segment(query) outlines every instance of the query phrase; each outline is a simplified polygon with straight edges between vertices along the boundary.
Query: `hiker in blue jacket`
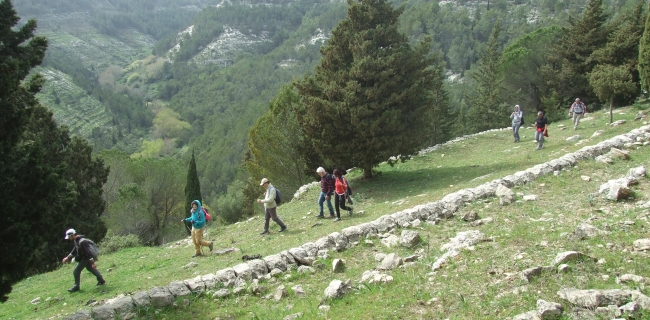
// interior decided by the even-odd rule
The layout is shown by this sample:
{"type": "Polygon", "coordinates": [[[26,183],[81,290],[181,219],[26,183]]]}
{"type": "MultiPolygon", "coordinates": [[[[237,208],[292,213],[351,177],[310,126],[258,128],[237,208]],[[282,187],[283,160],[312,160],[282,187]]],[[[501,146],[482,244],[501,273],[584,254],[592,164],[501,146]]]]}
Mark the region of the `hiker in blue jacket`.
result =
{"type": "Polygon", "coordinates": [[[195,253],[192,257],[202,256],[201,250],[201,246],[209,247],[209,251],[213,251],[213,242],[210,242],[203,240],[203,234],[206,221],[205,213],[203,211],[199,200],[194,200],[191,205],[192,209],[190,210],[191,216],[180,221],[185,222],[190,222],[192,226],[191,234],[195,249],[195,253]]]}
{"type": "Polygon", "coordinates": [[[73,271],[74,281],[75,281],[74,286],[67,290],[70,292],[76,292],[80,290],[80,276],[81,272],[84,268],[96,276],[98,286],[104,285],[106,282],[99,271],[97,270],[94,259],[89,252],[90,242],[81,240],[86,238],[82,235],[78,235],[74,229],[69,229],[66,232],[65,240],[70,240],[74,243],[74,247],[70,253],[62,260],[63,265],[71,260],[73,256],[78,263],[73,271]]]}

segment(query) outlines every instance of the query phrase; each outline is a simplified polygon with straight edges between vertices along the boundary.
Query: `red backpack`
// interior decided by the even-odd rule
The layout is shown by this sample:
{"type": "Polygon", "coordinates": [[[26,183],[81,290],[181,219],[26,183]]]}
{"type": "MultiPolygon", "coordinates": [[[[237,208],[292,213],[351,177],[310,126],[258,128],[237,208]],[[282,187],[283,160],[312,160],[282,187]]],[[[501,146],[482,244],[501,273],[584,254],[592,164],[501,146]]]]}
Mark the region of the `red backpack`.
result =
{"type": "Polygon", "coordinates": [[[209,222],[211,219],[211,217],[207,210],[203,205],[201,208],[204,214],[206,222],[209,222]]]}

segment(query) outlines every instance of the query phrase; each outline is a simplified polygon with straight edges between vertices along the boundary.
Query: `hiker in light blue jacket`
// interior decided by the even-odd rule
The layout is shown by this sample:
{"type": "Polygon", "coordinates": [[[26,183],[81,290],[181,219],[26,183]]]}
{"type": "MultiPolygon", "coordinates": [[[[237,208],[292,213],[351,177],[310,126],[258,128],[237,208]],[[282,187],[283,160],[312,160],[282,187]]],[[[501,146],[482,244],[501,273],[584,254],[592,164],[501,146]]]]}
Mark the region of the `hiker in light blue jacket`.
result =
{"type": "Polygon", "coordinates": [[[201,208],[201,204],[199,200],[194,200],[191,205],[192,209],[190,210],[191,216],[180,221],[185,222],[190,222],[192,225],[191,235],[195,248],[195,253],[192,257],[202,256],[201,250],[201,246],[209,247],[210,251],[214,250],[213,249],[213,242],[210,242],[203,240],[203,233],[206,221],[205,214],[201,208]]]}
{"type": "Polygon", "coordinates": [[[516,105],[510,117],[512,120],[512,127],[514,138],[514,142],[516,143],[520,141],[519,132],[520,127],[522,123],[523,117],[523,113],[520,109],[520,105],[516,105]]]}

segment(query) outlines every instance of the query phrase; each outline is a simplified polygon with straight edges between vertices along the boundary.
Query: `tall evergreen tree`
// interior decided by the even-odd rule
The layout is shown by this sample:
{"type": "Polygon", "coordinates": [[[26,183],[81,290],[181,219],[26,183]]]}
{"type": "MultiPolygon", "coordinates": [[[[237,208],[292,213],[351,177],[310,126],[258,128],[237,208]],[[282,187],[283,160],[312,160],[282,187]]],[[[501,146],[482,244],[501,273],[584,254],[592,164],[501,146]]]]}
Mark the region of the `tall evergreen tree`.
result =
{"type": "Polygon", "coordinates": [[[303,132],[322,156],[342,167],[361,167],[364,171],[364,177],[372,178],[372,167],[392,156],[411,154],[428,142],[432,129],[431,121],[433,102],[431,91],[434,86],[434,79],[439,76],[432,67],[433,59],[428,54],[431,44],[430,40],[422,42],[415,49],[409,45],[407,37],[398,31],[398,19],[404,7],[395,9],[385,0],[372,0],[359,2],[348,0],[348,15],[333,31],[328,43],[321,48],[322,59],[314,75],[303,80],[294,82],[302,99],[302,105],[296,109],[297,118],[303,132]]]}
{"type": "Polygon", "coordinates": [[[191,158],[188,169],[186,186],[184,190],[185,194],[185,215],[189,216],[191,208],[191,202],[195,200],[199,200],[203,205],[200,183],[196,167],[195,155],[193,149],[191,158]]]}
{"type": "Polygon", "coordinates": [[[647,14],[646,16],[643,34],[639,46],[638,69],[640,78],[641,88],[647,92],[650,91],[650,14],[647,14]]]}
{"type": "Polygon", "coordinates": [[[569,102],[578,97],[583,101],[593,101],[596,97],[587,80],[588,73],[598,64],[593,60],[587,61],[593,52],[605,46],[607,42],[608,30],[605,25],[608,16],[604,11],[602,0],[589,0],[581,19],[577,22],[569,21],[571,26],[566,30],[565,34],[549,56],[549,65],[542,69],[545,79],[552,91],[556,93],[561,100],[561,104],[568,106],[569,102]]]}
{"type": "MultiPolygon", "coordinates": [[[[633,9],[623,13],[615,20],[611,22],[611,32],[607,44],[603,47],[593,52],[591,56],[587,59],[587,63],[593,63],[597,66],[607,66],[609,67],[599,69],[596,76],[589,75],[589,81],[595,93],[602,100],[603,87],[605,79],[595,80],[603,76],[610,75],[617,75],[617,81],[621,81],[628,84],[623,86],[615,85],[606,85],[610,87],[626,88],[620,92],[610,92],[614,95],[608,95],[603,102],[610,102],[610,110],[616,102],[624,105],[632,103],[636,97],[640,94],[640,78],[637,66],[639,57],[639,44],[644,32],[644,23],[645,19],[643,7],[645,2],[640,0],[633,9]],[[598,83],[599,89],[594,87],[593,83],[598,83]],[[624,76],[621,74],[624,70],[628,75],[624,76]],[[630,82],[636,85],[629,86],[630,82]]],[[[591,71],[596,73],[596,67],[591,71]]]]}
{"type": "Polygon", "coordinates": [[[500,24],[498,20],[484,50],[481,54],[476,69],[472,70],[471,76],[476,83],[475,90],[468,100],[470,101],[469,117],[471,121],[471,126],[474,132],[478,132],[497,127],[502,127],[507,124],[507,118],[504,117],[505,111],[501,110],[504,103],[502,96],[503,92],[503,77],[500,72],[501,66],[501,54],[499,48],[498,38],[501,30],[500,24]]]}

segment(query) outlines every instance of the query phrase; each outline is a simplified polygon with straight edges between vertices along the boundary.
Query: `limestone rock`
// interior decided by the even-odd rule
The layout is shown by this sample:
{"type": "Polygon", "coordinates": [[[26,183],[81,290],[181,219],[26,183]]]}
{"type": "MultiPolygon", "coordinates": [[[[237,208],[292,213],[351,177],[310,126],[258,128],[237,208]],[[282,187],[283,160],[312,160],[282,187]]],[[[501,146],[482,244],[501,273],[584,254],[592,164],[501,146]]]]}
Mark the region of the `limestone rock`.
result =
{"type": "Polygon", "coordinates": [[[383,245],[389,248],[393,247],[399,244],[400,243],[400,239],[398,236],[394,235],[391,235],[387,237],[382,239],[381,242],[383,245]]]}
{"type": "Polygon", "coordinates": [[[478,219],[478,214],[474,211],[470,211],[463,215],[462,220],[468,222],[472,222],[478,219]]]}
{"type": "Polygon", "coordinates": [[[573,236],[578,239],[582,240],[585,239],[592,238],[603,235],[607,235],[611,233],[612,232],[597,229],[597,228],[587,223],[580,223],[573,232],[573,236]]]}
{"type": "Polygon", "coordinates": [[[215,292],[212,296],[212,298],[217,299],[222,299],[227,297],[231,295],[231,294],[230,290],[223,288],[215,292]]]}
{"type": "MultiPolygon", "coordinates": [[[[149,296],[151,300],[151,305],[155,307],[164,307],[171,306],[174,302],[175,299],[173,294],[169,290],[167,287],[154,287],[149,290],[149,296]]],[[[189,290],[186,289],[189,295],[189,290]]]]}
{"type": "Polygon", "coordinates": [[[83,310],[78,310],[78,311],[63,318],[63,319],[68,320],[92,320],[91,310],[81,309],[83,310]]]}
{"type": "Polygon", "coordinates": [[[581,135],[576,135],[566,138],[566,141],[572,142],[574,141],[578,141],[583,138],[582,137],[581,135]]]}
{"type": "Polygon", "coordinates": [[[299,266],[297,270],[298,273],[315,273],[315,269],[313,267],[307,266],[299,266]]]}
{"type": "Polygon", "coordinates": [[[646,239],[640,239],[636,240],[633,242],[633,246],[635,251],[645,251],[650,250],[650,239],[646,239]]]}
{"type": "MultiPolygon", "coordinates": [[[[266,264],[263,260],[259,259],[253,259],[255,260],[251,260],[247,261],[251,274],[252,278],[255,279],[260,279],[266,276],[269,272],[268,268],[266,264]]],[[[207,282],[206,285],[207,287],[207,282]]]]}
{"type": "Polygon", "coordinates": [[[517,315],[511,319],[514,320],[542,320],[537,311],[533,310],[534,311],[528,311],[528,312],[517,315]]]}
{"type": "Polygon", "coordinates": [[[611,123],[610,126],[614,127],[617,126],[621,125],[626,123],[626,120],[622,119],[620,120],[618,120],[611,123]]]}
{"type": "Polygon", "coordinates": [[[273,295],[273,300],[278,301],[287,296],[287,292],[285,286],[283,285],[279,285],[281,286],[277,287],[273,295]]]}
{"type": "Polygon", "coordinates": [[[285,316],[283,319],[284,320],[294,320],[302,317],[304,313],[300,312],[298,313],[297,313],[285,316]]]}
{"type": "Polygon", "coordinates": [[[381,270],[390,270],[398,267],[402,265],[403,261],[397,254],[393,253],[392,253],[385,256],[381,263],[377,268],[381,270]]]}
{"type": "Polygon", "coordinates": [[[638,180],[645,178],[646,174],[646,169],[644,165],[638,167],[632,168],[627,172],[626,177],[631,179],[638,180]]]}
{"type": "Polygon", "coordinates": [[[568,251],[564,252],[558,253],[552,263],[553,266],[559,266],[557,265],[563,264],[570,261],[581,260],[591,260],[595,261],[596,259],[580,252],[574,251],[568,251]]]}
{"type": "Polygon", "coordinates": [[[630,302],[637,302],[642,308],[647,309],[650,305],[650,298],[638,291],[630,290],[608,289],[610,290],[600,289],[581,290],[573,288],[566,288],[558,291],[558,295],[563,299],[577,306],[590,309],[612,305],[620,306],[630,302]]]}
{"type": "Polygon", "coordinates": [[[191,292],[187,286],[183,281],[172,281],[167,287],[170,293],[174,295],[174,297],[186,296],[191,294],[191,292]]]}
{"type": "Polygon", "coordinates": [[[613,159],[618,159],[627,160],[630,158],[629,153],[629,151],[616,148],[611,148],[610,152],[608,154],[609,157],[613,159]]]}
{"type": "Polygon", "coordinates": [[[561,318],[563,313],[563,308],[561,304],[553,302],[549,302],[539,299],[541,300],[537,300],[537,311],[543,320],[555,320],[561,318]]]}
{"type": "Polygon", "coordinates": [[[184,282],[188,289],[192,292],[197,293],[201,293],[205,291],[205,284],[202,279],[202,276],[198,276],[192,279],[184,280],[184,282]]]}
{"type": "Polygon", "coordinates": [[[509,204],[515,201],[515,195],[513,191],[505,186],[501,184],[499,184],[496,189],[496,196],[499,197],[500,203],[500,205],[504,205],[509,204]]]}
{"type": "Polygon", "coordinates": [[[307,251],[302,248],[293,248],[288,251],[294,258],[296,262],[300,265],[304,265],[311,266],[315,259],[314,256],[310,256],[307,251]]]}
{"type": "Polygon", "coordinates": [[[340,281],[342,280],[334,279],[336,280],[332,280],[324,292],[325,298],[329,298],[334,299],[341,297],[346,294],[349,290],[350,279],[345,282],[340,281]]]}
{"type": "Polygon", "coordinates": [[[644,277],[632,274],[625,274],[618,277],[616,278],[616,282],[617,284],[631,282],[635,283],[640,284],[646,283],[646,279],[644,277]]]}
{"type": "Polygon", "coordinates": [[[536,201],[538,198],[538,196],[536,195],[525,195],[523,198],[524,201],[536,201]]]}
{"type": "Polygon", "coordinates": [[[291,288],[296,296],[303,298],[304,298],[307,296],[306,293],[301,285],[296,285],[291,288]]]}
{"type": "Polygon", "coordinates": [[[410,248],[411,248],[418,244],[421,240],[421,238],[418,232],[410,230],[403,230],[401,234],[400,240],[400,244],[405,247],[410,248]]]}

